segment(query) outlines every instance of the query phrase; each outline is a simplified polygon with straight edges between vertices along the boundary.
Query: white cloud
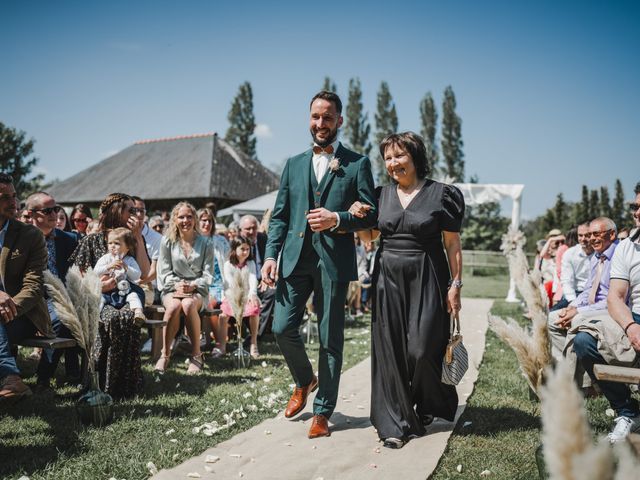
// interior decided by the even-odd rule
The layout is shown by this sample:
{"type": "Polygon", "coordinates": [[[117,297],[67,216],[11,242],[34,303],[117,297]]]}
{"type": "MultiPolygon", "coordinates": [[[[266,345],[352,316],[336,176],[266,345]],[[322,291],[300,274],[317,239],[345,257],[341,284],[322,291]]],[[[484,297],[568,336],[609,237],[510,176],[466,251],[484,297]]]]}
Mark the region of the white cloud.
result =
{"type": "Polygon", "coordinates": [[[257,124],[254,130],[254,133],[257,138],[272,138],[273,134],[270,128],[267,124],[257,124]]]}

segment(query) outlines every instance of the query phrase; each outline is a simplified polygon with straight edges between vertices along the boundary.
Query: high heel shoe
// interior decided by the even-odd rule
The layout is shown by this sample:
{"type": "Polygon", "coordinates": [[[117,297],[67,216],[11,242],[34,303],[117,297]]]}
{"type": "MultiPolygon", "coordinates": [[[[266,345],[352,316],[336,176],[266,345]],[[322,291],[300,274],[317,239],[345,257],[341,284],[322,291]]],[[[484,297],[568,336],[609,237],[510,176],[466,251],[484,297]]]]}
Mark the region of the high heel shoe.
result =
{"type": "Polygon", "coordinates": [[[166,355],[161,355],[156,364],[154,368],[155,373],[164,374],[169,364],[170,358],[170,356],[166,355]]]}
{"type": "Polygon", "coordinates": [[[189,359],[189,365],[187,370],[187,374],[191,375],[195,375],[200,373],[204,366],[204,362],[203,355],[202,353],[196,356],[191,356],[189,359]]]}

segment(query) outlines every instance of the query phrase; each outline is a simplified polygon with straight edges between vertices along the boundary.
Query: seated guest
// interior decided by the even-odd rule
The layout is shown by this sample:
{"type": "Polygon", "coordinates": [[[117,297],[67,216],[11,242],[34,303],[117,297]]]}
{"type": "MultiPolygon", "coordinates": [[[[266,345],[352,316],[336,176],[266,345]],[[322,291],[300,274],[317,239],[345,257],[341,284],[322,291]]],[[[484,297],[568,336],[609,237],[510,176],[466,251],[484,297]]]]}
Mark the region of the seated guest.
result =
{"type": "Polygon", "coordinates": [[[164,230],[164,222],[161,216],[158,215],[152,216],[149,221],[149,227],[153,230],[162,235],[164,230]]]}
{"type": "Polygon", "coordinates": [[[72,230],[78,234],[79,238],[81,238],[90,233],[93,233],[87,231],[88,225],[91,220],[93,220],[92,215],[90,208],[85,205],[81,203],[75,206],[72,210],[70,216],[70,222],[72,230]]]}
{"type": "MultiPolygon", "coordinates": [[[[626,336],[630,345],[636,353],[636,361],[640,352],[640,182],[636,187],[636,197],[631,209],[637,229],[635,234],[621,242],[616,249],[612,259],[610,284],[607,302],[609,314],[615,320],[626,336]],[[631,309],[627,304],[627,299],[629,299],[631,309]]],[[[600,351],[598,339],[586,332],[578,332],[574,341],[574,349],[580,362],[592,379],[598,385],[616,413],[615,426],[607,436],[611,443],[622,441],[631,433],[640,429],[640,409],[637,400],[632,398],[629,387],[622,383],[600,381],[595,378],[593,371],[594,364],[607,364],[600,351]]]]}
{"type": "Polygon", "coordinates": [[[71,232],[72,230],[70,225],[70,221],[64,208],[61,207],[56,215],[56,223],[55,227],[59,230],[67,232],[71,232]]]}
{"type": "Polygon", "coordinates": [[[167,323],[163,328],[163,342],[162,353],[155,366],[155,372],[164,373],[169,364],[172,342],[179,328],[181,311],[185,315],[187,331],[191,342],[192,354],[189,359],[188,374],[198,374],[202,369],[204,364],[200,346],[201,322],[199,313],[204,307],[203,299],[208,298],[209,286],[212,282],[213,251],[207,238],[199,234],[196,219],[196,210],[190,203],[180,202],[173,208],[166,236],[162,237],[157,273],[158,286],[161,292],[163,304],[165,308],[164,319],[167,323]]]}
{"type": "MultiPolygon", "coordinates": [[[[47,250],[47,269],[64,283],[70,265],[69,258],[77,246],[77,239],[75,234],[63,231],[55,227],[58,213],[62,210],[53,197],[45,192],[36,192],[28,197],[26,201],[26,210],[30,213],[34,225],[44,234],[47,250]]],[[[79,357],[81,351],[78,346],[64,349],[44,349],[39,362],[37,374],[37,384],[40,389],[48,389],[60,358],[64,354],[66,371],[69,381],[77,385],[81,381],[79,357]]],[[[53,330],[57,337],[74,338],[68,328],[64,326],[59,318],[51,300],[46,296],[48,310],[51,320],[53,330]]]]}
{"type": "Polygon", "coordinates": [[[551,340],[553,357],[557,360],[562,359],[568,329],[599,315],[606,314],[607,300],[612,256],[618,244],[616,226],[612,220],[606,217],[599,217],[590,222],[587,234],[594,254],[590,261],[590,270],[589,277],[584,287],[584,291],[573,300],[567,307],[550,313],[548,323],[551,340]]]}
{"type": "Polygon", "coordinates": [[[560,274],[560,280],[563,295],[560,301],[551,309],[552,311],[567,307],[579,294],[583,292],[589,275],[590,270],[589,266],[593,251],[588,234],[589,226],[588,222],[577,226],[577,236],[578,244],[573,246],[566,250],[562,256],[560,274]]]}
{"type": "Polygon", "coordinates": [[[22,381],[16,361],[11,352],[11,345],[25,338],[32,337],[38,332],[47,337],[55,337],[44,297],[43,280],[43,273],[47,266],[47,250],[42,232],[32,225],[27,225],[14,219],[17,209],[17,199],[12,177],[4,173],[0,173],[0,251],[0,277],[2,281],[0,292],[0,402],[29,395],[31,391],[22,381]]]}

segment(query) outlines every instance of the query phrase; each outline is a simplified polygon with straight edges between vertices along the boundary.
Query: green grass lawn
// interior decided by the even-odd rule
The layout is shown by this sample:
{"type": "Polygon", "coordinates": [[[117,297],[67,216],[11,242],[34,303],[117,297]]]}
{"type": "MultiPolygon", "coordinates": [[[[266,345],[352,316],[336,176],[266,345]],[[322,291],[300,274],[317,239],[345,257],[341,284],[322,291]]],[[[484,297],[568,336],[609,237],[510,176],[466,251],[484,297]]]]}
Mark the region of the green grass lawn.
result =
{"type": "Polygon", "coordinates": [[[502,299],[506,298],[509,286],[509,278],[508,274],[504,274],[485,276],[476,275],[472,276],[464,271],[463,279],[464,285],[462,292],[463,296],[473,298],[479,298],[502,299]]]}
{"type": "MultiPolygon", "coordinates": [[[[521,374],[514,352],[489,329],[486,339],[486,349],[473,394],[469,397],[467,406],[450,439],[446,450],[431,478],[435,480],[479,478],[482,471],[489,470],[492,474],[486,478],[506,480],[527,479],[538,479],[538,473],[535,461],[535,451],[540,443],[540,405],[538,401],[530,398],[528,385],[521,374]],[[462,474],[455,468],[462,464],[462,474]]],[[[604,414],[609,405],[604,397],[587,400],[588,417],[595,435],[607,434],[612,425],[612,419],[604,414]]],[[[508,304],[503,301],[496,301],[491,309],[494,315],[514,318],[524,325],[530,323],[522,315],[522,307],[518,304],[508,304]]]]}
{"type": "MultiPolygon", "coordinates": [[[[160,377],[154,376],[149,358],[143,356],[145,386],[143,395],[136,399],[120,402],[115,405],[115,421],[105,428],[87,428],[79,424],[75,412],[71,388],[57,389],[57,395],[35,395],[0,412],[0,478],[15,479],[27,474],[30,479],[142,479],[149,477],[148,462],[154,463],[158,469],[172,467],[235,435],[252,427],[282,411],[289,397],[291,377],[273,340],[260,343],[262,358],[245,369],[235,369],[229,359],[208,361],[208,368],[200,376],[187,376],[183,356],[174,357],[167,373],[160,377]],[[223,427],[208,437],[205,428],[194,434],[194,428],[206,425],[223,427]]],[[[370,324],[368,320],[349,324],[345,332],[344,371],[369,356],[370,324]]],[[[35,363],[25,359],[20,363],[27,383],[35,383],[35,363]]],[[[310,345],[310,358],[317,360],[317,345],[310,345]]]]}

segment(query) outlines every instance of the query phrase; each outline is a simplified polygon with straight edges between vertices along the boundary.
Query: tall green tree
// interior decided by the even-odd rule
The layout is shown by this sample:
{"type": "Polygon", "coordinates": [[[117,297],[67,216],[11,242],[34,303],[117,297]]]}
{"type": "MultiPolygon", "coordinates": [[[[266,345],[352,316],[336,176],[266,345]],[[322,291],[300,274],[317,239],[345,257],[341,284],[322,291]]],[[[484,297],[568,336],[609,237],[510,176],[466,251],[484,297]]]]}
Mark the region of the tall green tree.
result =
{"type": "Polygon", "coordinates": [[[581,196],[581,201],[576,203],[575,210],[575,216],[574,223],[578,225],[583,223],[592,219],[591,214],[591,209],[589,199],[589,191],[587,185],[582,185],[581,196]]]}
{"type": "Polygon", "coordinates": [[[599,194],[597,189],[590,190],[589,201],[589,208],[590,206],[589,215],[590,219],[596,218],[601,215],[600,211],[600,207],[599,194]]]}
{"type": "Polygon", "coordinates": [[[337,93],[337,86],[335,82],[328,76],[327,75],[324,79],[322,90],[337,93]]]}
{"type": "Polygon", "coordinates": [[[452,87],[448,86],[444,91],[444,95],[442,113],[441,149],[444,162],[445,173],[456,182],[464,181],[464,175],[465,167],[461,129],[461,119],[456,113],[456,99],[452,87]]]}
{"type": "Polygon", "coordinates": [[[369,155],[372,147],[369,138],[371,131],[371,127],[368,120],[368,115],[364,111],[362,100],[361,84],[359,78],[352,78],[349,83],[349,88],[348,103],[346,109],[346,119],[344,127],[344,134],[345,140],[351,149],[363,155],[369,155]]]}
{"type": "Polygon", "coordinates": [[[559,193],[556,198],[556,202],[553,208],[553,216],[555,223],[555,227],[564,231],[568,230],[571,223],[571,220],[568,213],[568,206],[563,197],[563,193],[559,193]]]}
{"type": "MultiPolygon", "coordinates": [[[[387,82],[383,81],[380,86],[377,96],[377,111],[375,115],[376,132],[375,135],[376,145],[379,145],[386,136],[397,131],[398,127],[398,118],[395,104],[393,101],[387,82]]],[[[377,175],[377,183],[382,184],[387,183],[387,176],[384,159],[379,152],[375,152],[375,168],[377,175]]]]}
{"type": "Polygon", "coordinates": [[[231,108],[228,114],[229,127],[225,136],[225,140],[238,149],[246,154],[251,158],[256,159],[256,139],[254,131],[256,126],[253,108],[253,97],[251,85],[248,81],[240,86],[237,94],[232,103],[231,108]]]}
{"type": "Polygon", "coordinates": [[[439,156],[436,142],[437,118],[437,110],[431,92],[427,92],[420,104],[421,130],[421,135],[425,143],[427,160],[427,166],[429,175],[433,175],[438,167],[439,156]]]}
{"type": "Polygon", "coordinates": [[[625,209],[625,200],[623,188],[620,179],[616,179],[614,190],[614,196],[612,206],[611,217],[618,227],[619,229],[625,225],[627,217],[625,209]]]}
{"type": "Polygon", "coordinates": [[[497,202],[488,202],[469,208],[469,213],[465,212],[465,216],[463,223],[461,238],[461,244],[463,249],[467,250],[480,250],[499,251],[502,235],[507,231],[510,220],[500,215],[500,204],[497,202]]]}
{"type": "Polygon", "coordinates": [[[607,186],[602,186],[600,189],[600,215],[605,216],[610,218],[611,216],[612,210],[610,202],[610,198],[608,188],[607,186]]]}
{"type": "Polygon", "coordinates": [[[39,160],[34,154],[34,149],[35,141],[33,138],[27,139],[25,131],[19,131],[0,122],[0,172],[8,174],[12,176],[15,188],[17,193],[20,198],[24,198],[30,194],[41,189],[44,178],[44,174],[33,174],[33,170],[36,166],[39,160]]]}

